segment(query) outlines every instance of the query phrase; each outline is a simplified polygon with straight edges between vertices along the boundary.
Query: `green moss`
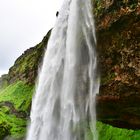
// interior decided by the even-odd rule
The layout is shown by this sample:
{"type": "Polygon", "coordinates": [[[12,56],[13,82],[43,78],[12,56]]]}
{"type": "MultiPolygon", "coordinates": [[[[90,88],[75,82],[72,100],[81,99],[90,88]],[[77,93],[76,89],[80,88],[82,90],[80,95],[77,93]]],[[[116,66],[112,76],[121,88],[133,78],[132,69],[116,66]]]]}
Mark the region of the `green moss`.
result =
{"type": "Polygon", "coordinates": [[[0,92],[0,102],[3,102],[8,101],[14,104],[14,107],[18,110],[22,111],[26,111],[29,107],[32,99],[32,95],[34,87],[32,86],[27,85],[20,81],[21,82],[18,82],[14,84],[10,85],[6,88],[0,92]]]}
{"type": "Polygon", "coordinates": [[[13,72],[18,73],[23,73],[28,69],[32,69],[35,64],[36,58],[36,53],[34,48],[34,52],[33,50],[29,55],[29,53],[25,55],[25,57],[18,59],[15,64],[15,67],[12,68],[16,71],[13,72]]]}
{"type": "Polygon", "coordinates": [[[0,122],[0,140],[3,140],[5,136],[6,136],[10,133],[9,132],[10,127],[8,126],[9,125],[4,122],[0,122]]]}
{"type": "Polygon", "coordinates": [[[0,92],[0,103],[1,101],[0,108],[0,139],[3,139],[4,136],[8,136],[9,135],[13,137],[14,138],[20,138],[24,136],[26,132],[26,130],[27,120],[23,118],[20,118],[20,115],[17,114],[21,111],[26,112],[28,112],[31,102],[33,90],[35,88],[32,86],[27,85],[23,82],[19,81],[19,82],[12,84],[7,87],[1,91],[0,92]]]}
{"type": "Polygon", "coordinates": [[[10,108],[6,106],[2,106],[0,109],[0,113],[1,112],[8,114],[9,114],[10,108]]]}
{"type": "Polygon", "coordinates": [[[95,16],[96,16],[100,15],[103,9],[102,5],[101,4],[102,1],[100,0],[92,0],[93,3],[95,8],[94,7],[94,12],[95,16]]]}
{"type": "MultiPolygon", "coordinates": [[[[0,129],[1,127],[0,131],[1,133],[1,128],[3,130],[5,130],[5,132],[7,135],[11,135],[15,137],[21,137],[25,134],[26,130],[26,120],[24,119],[18,118],[14,115],[10,115],[2,112],[0,110],[0,129]]],[[[0,135],[1,137],[1,134],[0,135]]]]}
{"type": "MultiPolygon", "coordinates": [[[[98,138],[98,140],[140,140],[140,130],[131,130],[125,129],[114,127],[110,125],[105,124],[100,122],[97,122],[98,138]]],[[[91,135],[93,135],[90,130],[91,129],[88,129],[87,133],[87,137],[88,136],[86,140],[93,140],[93,136],[91,135]]]]}
{"type": "Polygon", "coordinates": [[[101,78],[101,83],[102,85],[106,84],[115,78],[115,73],[113,72],[109,74],[104,76],[104,77],[101,78]]]}

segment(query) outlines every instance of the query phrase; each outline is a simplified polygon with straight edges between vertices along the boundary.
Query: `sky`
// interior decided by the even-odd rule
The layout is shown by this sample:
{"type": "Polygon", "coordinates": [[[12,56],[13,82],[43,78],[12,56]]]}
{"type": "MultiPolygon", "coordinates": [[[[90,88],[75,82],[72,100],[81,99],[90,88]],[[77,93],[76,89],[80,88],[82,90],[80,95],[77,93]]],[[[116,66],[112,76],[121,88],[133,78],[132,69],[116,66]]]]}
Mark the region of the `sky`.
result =
{"type": "Polygon", "coordinates": [[[63,2],[63,0],[0,0],[0,75],[8,73],[9,68],[13,65],[16,59],[27,49],[34,46],[40,42],[42,42],[41,41],[48,31],[48,30],[52,28],[55,23],[56,17],[56,13],[60,8],[63,2]]]}

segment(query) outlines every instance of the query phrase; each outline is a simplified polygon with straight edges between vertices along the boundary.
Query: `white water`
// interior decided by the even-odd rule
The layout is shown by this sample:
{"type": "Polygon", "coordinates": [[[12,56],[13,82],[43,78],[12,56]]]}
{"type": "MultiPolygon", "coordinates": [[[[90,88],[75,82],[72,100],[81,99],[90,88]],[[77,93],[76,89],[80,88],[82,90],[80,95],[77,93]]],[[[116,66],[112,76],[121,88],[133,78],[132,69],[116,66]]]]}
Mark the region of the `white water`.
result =
{"type": "Polygon", "coordinates": [[[87,135],[87,130],[91,129],[94,135],[92,139],[97,140],[98,138],[96,130],[96,122],[95,101],[95,97],[98,92],[99,88],[99,82],[98,77],[96,71],[97,70],[95,46],[96,42],[95,34],[95,30],[91,4],[89,0],[65,0],[50,38],[48,44],[41,72],[40,73],[39,80],[35,96],[33,100],[31,115],[31,124],[28,133],[27,140],[88,140],[87,135]]]}

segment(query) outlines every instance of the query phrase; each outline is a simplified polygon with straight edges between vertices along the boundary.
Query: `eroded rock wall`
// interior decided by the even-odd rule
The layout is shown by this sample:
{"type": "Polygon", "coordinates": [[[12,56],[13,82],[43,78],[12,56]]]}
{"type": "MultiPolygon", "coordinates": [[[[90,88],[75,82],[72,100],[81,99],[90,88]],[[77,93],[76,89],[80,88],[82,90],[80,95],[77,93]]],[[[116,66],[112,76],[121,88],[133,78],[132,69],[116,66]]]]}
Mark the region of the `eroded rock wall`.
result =
{"type": "Polygon", "coordinates": [[[137,0],[99,0],[94,2],[95,10],[94,12],[95,14],[97,30],[97,38],[98,42],[97,49],[99,54],[98,56],[101,78],[101,84],[99,96],[97,96],[97,111],[98,119],[103,121],[114,125],[119,127],[140,128],[140,112],[139,114],[140,108],[140,2],[137,0]]]}

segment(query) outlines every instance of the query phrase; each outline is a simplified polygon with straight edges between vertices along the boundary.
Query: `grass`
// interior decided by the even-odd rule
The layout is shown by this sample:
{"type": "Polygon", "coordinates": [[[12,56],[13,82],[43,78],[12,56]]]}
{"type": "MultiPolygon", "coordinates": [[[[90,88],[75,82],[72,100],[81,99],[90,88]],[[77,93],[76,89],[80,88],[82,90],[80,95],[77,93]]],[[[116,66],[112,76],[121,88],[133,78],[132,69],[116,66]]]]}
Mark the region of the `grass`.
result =
{"type": "Polygon", "coordinates": [[[26,121],[25,119],[17,118],[16,116],[8,114],[6,114],[2,112],[0,112],[0,124],[1,128],[5,129],[7,132],[4,132],[15,137],[20,137],[24,135],[26,130],[26,121]]]}
{"type": "MultiPolygon", "coordinates": [[[[7,102],[12,103],[15,109],[13,110],[18,113],[18,111],[29,112],[30,104],[31,106],[32,95],[34,90],[34,86],[26,85],[24,82],[20,81],[16,83],[10,85],[4,89],[0,91],[0,102],[2,103],[7,102]]],[[[4,137],[9,135],[13,137],[14,138],[20,138],[24,136],[26,132],[27,120],[26,118],[21,118],[16,116],[19,116],[11,112],[11,106],[5,104],[1,104],[3,105],[0,105],[0,140],[4,138],[4,137]]]]}
{"type": "Polygon", "coordinates": [[[0,102],[3,102],[8,101],[14,104],[15,109],[19,110],[20,111],[27,111],[31,103],[33,91],[34,91],[34,86],[31,86],[24,84],[25,83],[20,81],[18,82],[13,84],[4,89],[5,90],[0,91],[0,102]]]}
{"type": "MultiPolygon", "coordinates": [[[[98,139],[99,140],[140,140],[140,130],[132,130],[114,127],[110,125],[102,123],[103,122],[97,122],[98,139]]],[[[87,139],[85,140],[93,140],[92,131],[91,133],[90,129],[88,129],[87,134],[87,139]]]]}

